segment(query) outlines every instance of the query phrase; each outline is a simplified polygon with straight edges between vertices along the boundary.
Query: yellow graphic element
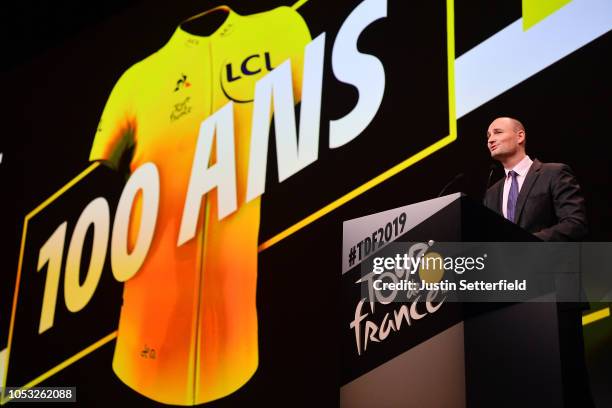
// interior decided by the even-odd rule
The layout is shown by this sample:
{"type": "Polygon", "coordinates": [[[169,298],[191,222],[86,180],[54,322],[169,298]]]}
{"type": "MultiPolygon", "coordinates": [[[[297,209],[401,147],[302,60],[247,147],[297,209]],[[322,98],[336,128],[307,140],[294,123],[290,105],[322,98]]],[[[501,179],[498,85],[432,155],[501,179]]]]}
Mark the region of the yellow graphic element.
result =
{"type": "Polygon", "coordinates": [[[310,0],[299,0],[290,7],[293,8],[295,10],[299,9],[299,8],[309,1],[310,0]]]}
{"type": "Polygon", "coordinates": [[[567,4],[571,2],[571,0],[522,0],[523,31],[527,31],[527,30],[558,10],[567,4]]]}
{"type": "Polygon", "coordinates": [[[610,316],[610,309],[611,308],[607,307],[606,308],[590,313],[586,315],[582,316],[582,325],[585,326],[589,324],[602,319],[610,316]]]}
{"type": "MultiPolygon", "coordinates": [[[[450,134],[433,144],[394,166],[367,182],[312,214],[263,243],[258,247],[260,252],[268,248],[351,200],[390,178],[451,143],[457,139],[454,67],[455,58],[454,15],[454,0],[447,0],[447,53],[449,118],[450,134]]],[[[37,214],[71,187],[81,180],[99,166],[99,162],[94,163],[32,211],[25,218],[20,251],[19,263],[12,308],[7,351],[4,370],[5,370],[3,390],[6,386],[6,382],[14,323],[23,254],[27,229],[27,221],[37,214]]],[[[28,389],[33,387],[117,337],[117,331],[99,340],[86,348],[25,385],[22,389],[28,389]]],[[[300,0],[291,7],[296,10],[309,0],[300,0]]],[[[112,160],[106,164],[113,166],[118,163],[112,160]]],[[[8,402],[2,395],[2,404],[8,402]]],[[[128,134],[132,129],[126,128],[128,134]]]]}
{"type": "Polygon", "coordinates": [[[419,270],[419,275],[422,281],[429,283],[435,283],[440,281],[444,275],[445,270],[443,265],[444,261],[440,254],[436,252],[428,252],[423,256],[419,270]]]}
{"type": "MultiPolygon", "coordinates": [[[[275,67],[290,58],[295,101],[300,101],[304,50],[311,39],[308,27],[300,15],[290,7],[282,7],[256,14],[243,16],[222,5],[190,19],[200,18],[210,13],[225,14],[226,19],[211,36],[199,36],[188,33],[179,25],[169,42],[159,51],[128,69],[117,82],[104,109],[90,155],[91,161],[102,161],[116,169],[126,150],[133,149],[130,166],[132,172],[148,162],[155,163],[159,172],[160,192],[157,226],[149,254],[139,271],[125,283],[113,365],[114,372],[128,386],[151,399],[168,404],[186,405],[199,404],[223,397],[242,387],[258,368],[258,328],[256,302],[258,238],[261,198],[246,202],[251,129],[255,83],[275,67]],[[179,231],[201,124],[207,118],[233,100],[235,158],[238,210],[219,221],[217,188],[203,196],[196,237],[177,247],[179,231]],[[155,349],[154,358],[142,351],[155,349]]],[[[137,229],[139,211],[129,220],[131,232],[137,229]]],[[[217,161],[213,152],[211,165],[217,161]]]]}
{"type": "MultiPolygon", "coordinates": [[[[2,388],[2,395],[0,400],[4,401],[7,376],[10,358],[11,346],[13,337],[19,289],[22,271],[23,260],[27,231],[28,222],[45,208],[98,167],[99,163],[93,163],[78,175],[70,181],[26,215],[24,219],[18,264],[10,321],[5,364],[3,368],[4,372],[2,388]]],[[[44,373],[41,377],[45,376],[48,373],[44,373]]]]}

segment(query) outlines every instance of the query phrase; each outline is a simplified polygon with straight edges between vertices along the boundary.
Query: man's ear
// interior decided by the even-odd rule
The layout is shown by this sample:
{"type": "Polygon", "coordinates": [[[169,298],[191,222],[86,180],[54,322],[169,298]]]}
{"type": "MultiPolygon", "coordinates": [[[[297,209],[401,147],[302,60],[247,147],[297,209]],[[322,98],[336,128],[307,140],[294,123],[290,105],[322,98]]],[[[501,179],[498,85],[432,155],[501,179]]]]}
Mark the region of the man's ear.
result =
{"type": "Polygon", "coordinates": [[[526,140],[526,134],[524,130],[519,130],[517,131],[518,139],[518,143],[523,145],[524,147],[526,140]]]}

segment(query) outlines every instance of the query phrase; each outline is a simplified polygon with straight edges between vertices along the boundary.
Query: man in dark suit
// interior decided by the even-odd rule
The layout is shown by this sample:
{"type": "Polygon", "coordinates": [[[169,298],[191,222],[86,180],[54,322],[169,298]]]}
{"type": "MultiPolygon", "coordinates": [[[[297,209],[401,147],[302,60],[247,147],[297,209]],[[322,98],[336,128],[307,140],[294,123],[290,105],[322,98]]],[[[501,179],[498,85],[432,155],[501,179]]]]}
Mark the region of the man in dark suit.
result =
{"type": "Polygon", "coordinates": [[[518,120],[510,118],[499,118],[492,122],[487,132],[487,144],[492,158],[501,162],[504,167],[506,177],[498,181],[487,191],[484,204],[488,207],[544,241],[578,241],[583,239],[587,232],[586,214],[584,200],[577,182],[571,170],[567,165],[558,163],[543,163],[537,160],[532,161],[526,154],[525,149],[526,135],[524,127],[518,120]]]}
{"type": "MultiPolygon", "coordinates": [[[[585,204],[580,187],[569,166],[558,163],[543,163],[526,155],[526,131],[521,122],[513,118],[502,117],[494,120],[487,130],[487,145],[492,158],[500,162],[504,166],[505,176],[487,190],[484,201],[484,205],[544,241],[580,241],[587,235],[587,226],[585,204]]],[[[567,407],[578,407],[593,406],[584,357],[584,346],[582,334],[581,313],[584,304],[570,303],[558,303],[559,332],[564,399],[567,407]]]]}

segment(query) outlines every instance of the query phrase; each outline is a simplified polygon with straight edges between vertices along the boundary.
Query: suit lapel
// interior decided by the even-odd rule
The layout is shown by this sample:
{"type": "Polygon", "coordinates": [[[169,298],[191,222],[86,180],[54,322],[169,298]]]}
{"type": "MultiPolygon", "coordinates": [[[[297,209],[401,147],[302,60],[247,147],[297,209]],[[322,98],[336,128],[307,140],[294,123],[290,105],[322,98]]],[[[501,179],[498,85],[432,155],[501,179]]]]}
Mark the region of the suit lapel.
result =
{"type": "Polygon", "coordinates": [[[519,225],[520,218],[527,198],[531,189],[533,186],[539,174],[540,169],[542,164],[539,160],[535,159],[532,164],[528,172],[525,180],[522,186],[519,194],[517,200],[515,215],[515,223],[519,225]]]}

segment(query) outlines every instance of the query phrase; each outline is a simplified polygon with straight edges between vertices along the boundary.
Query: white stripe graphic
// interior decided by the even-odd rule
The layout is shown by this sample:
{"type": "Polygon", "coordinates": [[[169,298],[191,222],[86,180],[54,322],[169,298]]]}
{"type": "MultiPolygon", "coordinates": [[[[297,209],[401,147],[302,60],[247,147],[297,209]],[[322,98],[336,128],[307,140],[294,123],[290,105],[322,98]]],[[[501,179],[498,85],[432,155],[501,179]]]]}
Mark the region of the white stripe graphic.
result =
{"type": "Polygon", "coordinates": [[[525,32],[522,28],[522,18],[516,21],[456,59],[455,64],[455,79],[457,119],[463,116],[540,71],[606,33],[612,29],[612,0],[574,0],[525,32]]]}

